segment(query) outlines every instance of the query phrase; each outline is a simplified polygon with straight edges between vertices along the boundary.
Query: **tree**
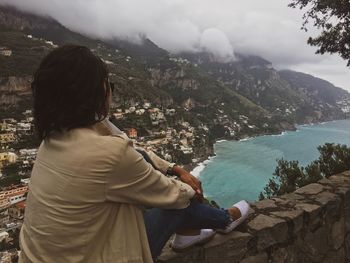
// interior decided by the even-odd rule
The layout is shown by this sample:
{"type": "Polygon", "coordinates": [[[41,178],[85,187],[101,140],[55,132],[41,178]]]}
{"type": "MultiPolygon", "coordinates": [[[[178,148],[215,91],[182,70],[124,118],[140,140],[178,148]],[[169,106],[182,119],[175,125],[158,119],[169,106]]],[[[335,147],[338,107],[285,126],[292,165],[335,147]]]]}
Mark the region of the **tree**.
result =
{"type": "Polygon", "coordinates": [[[317,148],[320,153],[319,161],[320,165],[320,170],[322,174],[326,177],[342,172],[350,168],[350,148],[345,145],[339,145],[341,144],[336,145],[329,143],[326,144],[317,148]]]}
{"type": "Polygon", "coordinates": [[[264,193],[260,193],[259,199],[264,199],[264,194],[269,198],[291,192],[295,191],[305,180],[306,176],[304,172],[304,168],[299,166],[298,161],[288,161],[281,159],[276,161],[278,164],[273,175],[274,175],[268,182],[264,189],[264,193]]]}
{"type": "Polygon", "coordinates": [[[348,61],[348,66],[350,66],[350,0],[291,0],[290,7],[295,8],[305,9],[306,11],[303,16],[304,21],[302,27],[307,32],[307,25],[312,19],[314,27],[315,26],[322,31],[317,37],[310,37],[308,40],[308,44],[319,47],[316,53],[323,54],[327,52],[332,54],[337,53],[344,59],[348,61]]]}
{"type": "Polygon", "coordinates": [[[283,159],[277,161],[277,166],[273,175],[274,175],[268,182],[264,189],[264,192],[259,195],[260,200],[267,198],[270,198],[295,191],[295,190],[308,184],[316,182],[323,178],[327,178],[330,176],[350,169],[350,147],[338,144],[326,143],[326,144],[317,148],[320,154],[319,158],[305,167],[300,167],[298,161],[287,161],[283,159]]]}

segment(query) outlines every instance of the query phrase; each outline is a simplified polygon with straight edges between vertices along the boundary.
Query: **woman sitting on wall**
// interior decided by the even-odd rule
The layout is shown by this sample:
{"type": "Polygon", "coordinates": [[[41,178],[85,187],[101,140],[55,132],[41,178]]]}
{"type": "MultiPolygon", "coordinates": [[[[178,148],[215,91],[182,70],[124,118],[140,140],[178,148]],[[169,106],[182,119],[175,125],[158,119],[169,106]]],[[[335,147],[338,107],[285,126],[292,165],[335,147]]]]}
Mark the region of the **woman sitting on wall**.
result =
{"type": "MultiPolygon", "coordinates": [[[[70,45],[57,48],[44,58],[35,74],[32,86],[34,101],[34,114],[36,130],[42,142],[39,148],[31,178],[24,223],[20,235],[20,244],[22,251],[19,262],[152,262],[160,253],[165,244],[172,234],[183,229],[219,229],[226,234],[231,231],[246,218],[249,206],[244,200],[227,209],[216,209],[201,203],[202,195],[199,181],[180,167],[173,166],[151,153],[144,156],[135,150],[131,141],[117,128],[107,120],[112,91],[108,79],[108,72],[105,64],[86,47],[70,45]],[[170,171],[179,177],[180,181],[163,175],[170,171]],[[154,207],[147,210],[142,207],[154,207]],[[148,163],[144,157],[149,158],[148,163]]],[[[173,243],[173,247],[183,248],[202,242],[212,235],[211,231],[202,230],[196,235],[189,236],[184,232],[179,232],[173,243]]]]}

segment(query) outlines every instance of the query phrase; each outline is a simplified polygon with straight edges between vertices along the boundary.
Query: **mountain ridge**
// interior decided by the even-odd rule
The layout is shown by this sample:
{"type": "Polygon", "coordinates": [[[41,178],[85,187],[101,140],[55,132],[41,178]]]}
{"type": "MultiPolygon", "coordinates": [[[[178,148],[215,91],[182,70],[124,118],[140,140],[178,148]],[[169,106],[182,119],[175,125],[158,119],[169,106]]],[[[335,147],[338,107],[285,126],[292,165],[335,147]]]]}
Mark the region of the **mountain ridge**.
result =
{"type": "MultiPolygon", "coordinates": [[[[296,83],[286,76],[273,68],[272,63],[260,57],[237,54],[238,60],[226,63],[216,62],[209,53],[199,53],[193,54],[185,53],[174,55],[160,48],[146,37],[141,45],[135,44],[122,40],[103,40],[93,39],[70,30],[61,25],[57,21],[0,6],[0,25],[10,28],[11,34],[27,34],[36,38],[25,41],[41,41],[39,46],[43,46],[45,50],[41,55],[53,48],[52,44],[60,45],[70,43],[88,46],[92,51],[104,59],[110,70],[110,78],[115,81],[118,95],[114,97],[114,107],[128,107],[144,101],[150,101],[160,107],[177,107],[182,114],[194,122],[202,122],[210,127],[219,125],[224,132],[212,136],[217,137],[225,137],[233,130],[236,137],[255,134],[277,133],[285,129],[292,129],[295,124],[308,123],[348,117],[348,113],[342,111],[342,107],[346,107],[350,96],[345,90],[340,105],[337,96],[330,107],[324,99],[305,91],[305,87],[296,87],[296,83]],[[235,123],[242,123],[242,116],[249,117],[249,123],[238,130],[235,123]],[[49,40],[54,43],[47,44],[49,40]]],[[[31,66],[33,71],[41,56],[37,55],[37,61],[31,66]]],[[[26,70],[24,74],[31,75],[30,70],[26,70]]],[[[12,71],[13,75],[21,73],[12,71]]],[[[6,74],[0,75],[3,79],[6,74]]],[[[2,34],[6,31],[3,27],[2,34]]],[[[10,64],[5,64],[5,69],[10,64]]],[[[9,37],[4,35],[4,39],[9,37]]]]}

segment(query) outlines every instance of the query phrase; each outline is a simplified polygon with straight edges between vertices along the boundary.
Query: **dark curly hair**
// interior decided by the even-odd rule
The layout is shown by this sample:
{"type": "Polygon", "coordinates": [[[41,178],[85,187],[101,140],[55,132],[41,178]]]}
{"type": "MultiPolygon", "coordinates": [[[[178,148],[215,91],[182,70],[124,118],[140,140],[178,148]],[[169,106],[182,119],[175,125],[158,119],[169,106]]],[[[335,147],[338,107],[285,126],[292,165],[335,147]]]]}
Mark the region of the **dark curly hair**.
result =
{"type": "Polygon", "coordinates": [[[31,85],[34,99],[33,103],[35,124],[36,130],[40,139],[48,138],[55,130],[60,132],[74,128],[88,126],[104,119],[108,115],[107,104],[107,100],[110,90],[104,86],[108,84],[108,71],[104,62],[97,56],[92,53],[87,47],[72,45],[65,45],[54,50],[45,57],[34,75],[34,79],[31,85]]]}

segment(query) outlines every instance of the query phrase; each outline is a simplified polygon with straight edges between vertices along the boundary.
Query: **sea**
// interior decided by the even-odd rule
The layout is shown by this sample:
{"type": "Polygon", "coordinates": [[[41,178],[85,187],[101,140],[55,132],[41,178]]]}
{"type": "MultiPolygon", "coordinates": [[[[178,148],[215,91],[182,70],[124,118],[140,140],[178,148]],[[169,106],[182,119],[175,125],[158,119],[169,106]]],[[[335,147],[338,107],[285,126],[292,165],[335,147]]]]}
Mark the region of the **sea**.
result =
{"type": "Polygon", "coordinates": [[[260,193],[263,189],[268,181],[273,175],[277,164],[276,160],[282,158],[286,160],[298,160],[302,167],[319,158],[317,147],[326,143],[338,143],[350,146],[350,120],[339,120],[319,124],[298,126],[296,131],[288,131],[278,135],[272,135],[260,136],[239,141],[218,141],[214,147],[216,155],[202,163],[193,170],[192,174],[200,178],[203,188],[205,196],[215,201],[223,207],[228,207],[240,200],[256,201],[260,193]]]}

